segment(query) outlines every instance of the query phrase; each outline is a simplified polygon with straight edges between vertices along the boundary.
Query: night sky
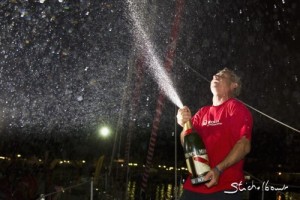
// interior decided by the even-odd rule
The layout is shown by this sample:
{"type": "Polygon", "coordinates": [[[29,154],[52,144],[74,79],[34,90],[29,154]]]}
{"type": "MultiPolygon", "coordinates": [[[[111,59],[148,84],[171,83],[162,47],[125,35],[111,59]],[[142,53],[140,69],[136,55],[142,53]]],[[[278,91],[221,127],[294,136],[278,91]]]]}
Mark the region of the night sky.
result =
{"type": "MultiPolygon", "coordinates": [[[[159,87],[145,63],[140,71],[136,70],[140,53],[134,42],[133,25],[124,1],[95,1],[83,0],[74,2],[60,1],[27,1],[9,0],[0,2],[0,110],[0,153],[7,155],[18,153],[42,156],[44,151],[50,150],[54,157],[75,159],[97,157],[102,150],[110,153],[113,139],[103,140],[97,136],[97,131],[100,126],[109,125],[114,133],[119,125],[118,133],[121,140],[121,157],[124,147],[129,122],[134,121],[132,144],[132,159],[144,162],[150,135],[159,91],[159,87]],[[140,92],[136,92],[140,86],[140,92]]],[[[190,0],[184,6],[174,60],[170,76],[181,100],[195,113],[201,106],[211,103],[211,95],[208,82],[214,73],[225,67],[231,68],[242,77],[243,85],[242,93],[239,99],[268,115],[299,130],[300,92],[300,29],[299,2],[295,0],[267,1],[268,0],[230,1],[208,0],[204,1],[190,0]]],[[[291,130],[251,109],[254,119],[252,153],[248,156],[266,168],[279,163],[300,170],[295,160],[299,152],[300,132],[291,130]],[[267,155],[277,154],[275,159],[267,155]]],[[[142,18],[155,52],[163,64],[170,39],[170,34],[175,8],[175,1],[149,1],[141,3],[142,18]]],[[[160,122],[156,152],[167,152],[154,156],[154,162],[173,163],[175,120],[177,109],[167,98],[164,103],[163,112],[160,122]]]]}

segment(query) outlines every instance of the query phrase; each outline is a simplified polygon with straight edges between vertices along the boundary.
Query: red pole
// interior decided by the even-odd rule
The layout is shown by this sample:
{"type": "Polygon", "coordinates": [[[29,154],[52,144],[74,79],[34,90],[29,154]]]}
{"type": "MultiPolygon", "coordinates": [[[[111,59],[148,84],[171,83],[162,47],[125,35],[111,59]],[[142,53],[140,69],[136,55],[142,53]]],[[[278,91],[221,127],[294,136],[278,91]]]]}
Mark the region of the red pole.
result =
{"type": "MultiPolygon", "coordinates": [[[[162,91],[160,91],[158,96],[156,108],[155,112],[155,116],[153,122],[150,140],[148,148],[147,158],[146,163],[145,170],[143,174],[142,182],[141,187],[141,199],[145,195],[145,191],[147,187],[148,179],[149,175],[150,167],[151,166],[155,148],[157,137],[157,131],[159,127],[160,120],[162,112],[162,108],[164,103],[165,97],[162,91]]],[[[173,59],[175,55],[175,51],[177,43],[178,35],[179,35],[180,21],[184,6],[185,0],[177,0],[176,3],[175,17],[173,23],[171,31],[170,43],[167,50],[166,54],[166,58],[164,64],[164,66],[169,74],[171,70],[173,65],[173,59]]]]}

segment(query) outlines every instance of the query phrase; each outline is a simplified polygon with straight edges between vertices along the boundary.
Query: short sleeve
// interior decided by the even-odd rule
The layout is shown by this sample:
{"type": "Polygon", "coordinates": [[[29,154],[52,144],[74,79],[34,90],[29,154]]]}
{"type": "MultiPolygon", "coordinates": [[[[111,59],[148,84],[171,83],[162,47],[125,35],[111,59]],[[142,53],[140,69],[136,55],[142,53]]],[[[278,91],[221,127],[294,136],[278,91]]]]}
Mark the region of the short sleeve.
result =
{"type": "Polygon", "coordinates": [[[232,107],[230,121],[231,126],[231,131],[235,140],[237,141],[243,137],[245,136],[247,139],[251,140],[252,135],[253,119],[251,113],[243,104],[239,103],[238,104],[232,107]]]}

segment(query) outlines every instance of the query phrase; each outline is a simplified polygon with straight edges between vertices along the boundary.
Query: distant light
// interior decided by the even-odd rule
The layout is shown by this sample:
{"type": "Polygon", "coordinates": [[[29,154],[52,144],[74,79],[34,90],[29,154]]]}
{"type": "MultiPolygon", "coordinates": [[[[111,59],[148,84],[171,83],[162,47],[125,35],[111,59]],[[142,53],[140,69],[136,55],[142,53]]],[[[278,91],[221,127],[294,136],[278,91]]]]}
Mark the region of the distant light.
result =
{"type": "Polygon", "coordinates": [[[278,172],[278,175],[281,176],[282,174],[282,172],[278,172]]]}
{"type": "Polygon", "coordinates": [[[82,163],[86,163],[86,161],[84,160],[82,160],[82,163]]]}
{"type": "Polygon", "coordinates": [[[117,159],[113,161],[119,163],[124,163],[126,161],[123,159],[117,159]]]}
{"type": "Polygon", "coordinates": [[[21,156],[21,154],[17,154],[17,157],[20,158],[21,156]]]}
{"type": "Polygon", "coordinates": [[[110,132],[110,129],[107,127],[102,127],[100,130],[100,135],[104,137],[105,137],[109,136],[110,132]]]}

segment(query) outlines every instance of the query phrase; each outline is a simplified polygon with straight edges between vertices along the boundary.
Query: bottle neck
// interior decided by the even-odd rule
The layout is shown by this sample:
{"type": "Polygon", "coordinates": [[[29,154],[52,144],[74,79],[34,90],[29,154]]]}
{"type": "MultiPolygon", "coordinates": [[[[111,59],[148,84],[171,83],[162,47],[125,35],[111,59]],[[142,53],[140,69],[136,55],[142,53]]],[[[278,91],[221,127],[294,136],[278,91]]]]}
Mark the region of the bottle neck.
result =
{"type": "Polygon", "coordinates": [[[187,135],[191,133],[193,128],[191,120],[190,120],[186,122],[183,127],[184,135],[187,135]]]}

